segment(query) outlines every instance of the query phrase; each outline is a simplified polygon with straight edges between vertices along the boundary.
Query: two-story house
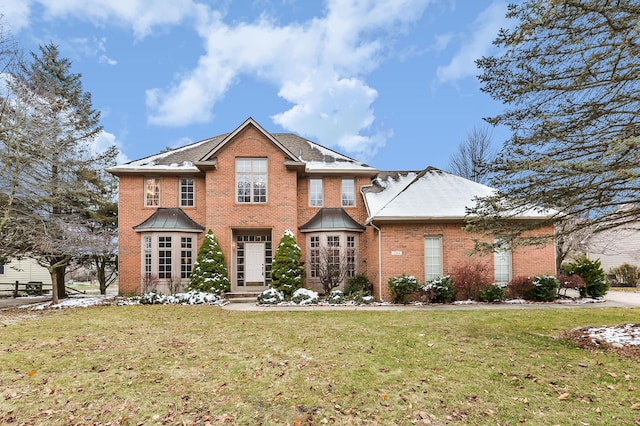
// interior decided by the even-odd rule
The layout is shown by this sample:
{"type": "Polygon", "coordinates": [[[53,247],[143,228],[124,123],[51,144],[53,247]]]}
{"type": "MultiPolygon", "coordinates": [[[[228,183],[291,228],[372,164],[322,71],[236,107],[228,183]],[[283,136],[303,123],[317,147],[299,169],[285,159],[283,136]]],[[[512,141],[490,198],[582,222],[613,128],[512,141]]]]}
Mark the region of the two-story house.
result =
{"type": "MultiPolygon", "coordinates": [[[[384,172],[293,134],[269,133],[250,117],[232,132],[111,168],[110,172],[119,177],[119,251],[120,291],[125,294],[142,292],[144,277],[155,276],[160,285],[178,280],[186,284],[204,234],[211,228],[218,239],[228,264],[232,293],[258,293],[270,285],[270,268],[276,246],[286,229],[293,231],[304,256],[307,287],[320,290],[318,273],[323,254],[330,253],[336,262],[346,263],[347,277],[363,272],[374,282],[376,299],[388,300],[387,280],[395,275],[412,274],[422,281],[445,274],[457,263],[466,261],[473,246],[472,237],[463,231],[465,210],[475,196],[487,194],[490,188],[434,168],[416,172],[384,172]]],[[[513,275],[554,273],[554,249],[550,246],[496,254],[483,260],[494,263],[497,281],[507,281],[513,275]]]]}

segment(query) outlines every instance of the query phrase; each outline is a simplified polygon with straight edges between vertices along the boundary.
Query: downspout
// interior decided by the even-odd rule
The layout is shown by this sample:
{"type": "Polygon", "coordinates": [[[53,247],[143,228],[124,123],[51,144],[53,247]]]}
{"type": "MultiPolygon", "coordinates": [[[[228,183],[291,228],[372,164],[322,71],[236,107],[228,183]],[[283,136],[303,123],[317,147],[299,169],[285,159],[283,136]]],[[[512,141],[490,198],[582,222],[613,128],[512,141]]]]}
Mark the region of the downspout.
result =
{"type": "Polygon", "coordinates": [[[369,223],[372,227],[378,231],[378,284],[379,290],[380,302],[384,302],[382,295],[383,295],[382,288],[382,247],[381,242],[382,236],[381,229],[376,226],[371,220],[369,223]]]}

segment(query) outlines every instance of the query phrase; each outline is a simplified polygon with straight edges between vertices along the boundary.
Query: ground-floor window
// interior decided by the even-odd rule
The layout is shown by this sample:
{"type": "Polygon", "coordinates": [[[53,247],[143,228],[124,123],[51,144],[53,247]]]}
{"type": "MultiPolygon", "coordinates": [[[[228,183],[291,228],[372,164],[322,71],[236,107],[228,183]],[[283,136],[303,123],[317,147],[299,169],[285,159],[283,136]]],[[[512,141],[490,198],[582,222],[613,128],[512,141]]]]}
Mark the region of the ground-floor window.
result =
{"type": "Polygon", "coordinates": [[[142,265],[143,291],[153,291],[159,286],[165,290],[173,291],[177,286],[185,284],[191,274],[196,253],[197,238],[195,234],[165,233],[152,233],[142,236],[142,265]],[[167,286],[171,288],[163,288],[167,286]]]}
{"type": "Polygon", "coordinates": [[[330,280],[342,284],[346,278],[353,277],[357,274],[357,248],[358,240],[357,235],[341,232],[323,232],[308,235],[307,240],[308,253],[307,258],[307,275],[310,280],[315,281],[323,281],[330,280]]]}
{"type": "MultiPolygon", "coordinates": [[[[494,278],[496,283],[507,283],[511,280],[512,258],[512,254],[510,249],[506,246],[500,246],[500,244],[497,244],[498,248],[494,253],[494,270],[495,276],[494,278]]],[[[498,243],[500,241],[495,241],[498,243]]]]}
{"type": "Polygon", "coordinates": [[[427,281],[443,276],[443,261],[442,238],[441,236],[431,236],[425,237],[424,244],[425,279],[427,281]]]}

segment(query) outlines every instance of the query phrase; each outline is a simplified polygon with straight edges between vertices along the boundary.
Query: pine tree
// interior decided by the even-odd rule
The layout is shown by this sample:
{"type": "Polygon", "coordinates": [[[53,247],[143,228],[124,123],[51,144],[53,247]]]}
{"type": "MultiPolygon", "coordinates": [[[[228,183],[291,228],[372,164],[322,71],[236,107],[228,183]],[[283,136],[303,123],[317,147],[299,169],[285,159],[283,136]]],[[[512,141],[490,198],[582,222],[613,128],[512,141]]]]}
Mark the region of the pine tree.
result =
{"type": "Polygon", "coordinates": [[[217,239],[212,230],[209,230],[205,237],[199,250],[196,262],[194,266],[187,289],[211,293],[219,295],[230,290],[230,283],[224,255],[217,239]]]}
{"type": "Polygon", "coordinates": [[[284,294],[286,299],[289,300],[294,292],[303,286],[303,280],[304,270],[300,260],[301,256],[301,249],[297,244],[295,236],[292,231],[287,229],[284,233],[275,254],[271,269],[271,287],[280,291],[284,294]]]}
{"type": "Polygon", "coordinates": [[[640,219],[640,169],[640,74],[637,67],[640,62],[640,3],[630,1],[577,0],[551,1],[525,0],[509,7],[507,16],[516,24],[512,30],[501,30],[495,42],[501,54],[479,60],[481,89],[506,106],[502,113],[487,120],[492,124],[509,128],[511,135],[492,167],[491,186],[498,190],[494,196],[484,198],[477,207],[469,211],[470,230],[498,235],[504,240],[528,244],[552,238],[551,232],[538,238],[530,238],[530,230],[545,228],[551,230],[553,221],[561,223],[554,230],[566,235],[582,228],[597,232],[631,223],[640,219]],[[528,216],[532,205],[556,214],[544,220],[518,221],[516,216],[528,216]]]}
{"type": "Polygon", "coordinates": [[[53,303],[66,296],[64,277],[66,268],[73,260],[87,253],[87,221],[102,194],[95,191],[95,178],[99,178],[101,170],[112,162],[117,150],[110,150],[105,153],[94,153],[91,144],[101,131],[99,111],[92,109],[91,95],[82,88],[81,75],[71,71],[71,61],[60,56],[57,46],[49,44],[41,47],[39,54],[32,53],[32,61],[22,66],[19,73],[14,73],[7,81],[6,92],[13,95],[11,103],[13,121],[20,124],[7,133],[4,124],[0,130],[9,136],[13,149],[7,150],[11,154],[5,159],[11,166],[2,168],[1,181],[13,183],[10,189],[16,203],[3,213],[8,220],[8,225],[1,228],[2,254],[8,257],[27,255],[35,259],[49,270],[53,284],[53,303]]]}

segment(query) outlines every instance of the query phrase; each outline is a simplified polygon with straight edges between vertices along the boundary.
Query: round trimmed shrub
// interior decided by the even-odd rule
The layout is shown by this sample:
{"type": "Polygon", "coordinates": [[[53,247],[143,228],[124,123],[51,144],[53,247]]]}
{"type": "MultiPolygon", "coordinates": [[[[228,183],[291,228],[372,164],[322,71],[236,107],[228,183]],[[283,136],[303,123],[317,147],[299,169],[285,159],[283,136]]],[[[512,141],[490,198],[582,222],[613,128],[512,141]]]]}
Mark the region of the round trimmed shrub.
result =
{"type": "Polygon", "coordinates": [[[428,281],[422,288],[429,303],[450,303],[454,300],[455,289],[453,281],[449,275],[443,277],[439,277],[428,281]]]}
{"type": "Polygon", "coordinates": [[[393,277],[389,279],[388,284],[391,294],[393,302],[400,304],[408,304],[408,296],[416,292],[420,289],[417,279],[413,276],[408,276],[403,274],[402,276],[393,277]]]}
{"type": "Polygon", "coordinates": [[[558,292],[559,284],[558,280],[554,276],[546,275],[538,275],[540,276],[535,276],[532,282],[534,286],[532,290],[531,295],[532,300],[537,301],[541,301],[548,302],[556,300],[558,292]]]}
{"type": "Polygon", "coordinates": [[[497,284],[493,284],[485,288],[480,291],[479,296],[480,301],[487,302],[500,302],[504,300],[505,296],[505,288],[497,284]]]}
{"type": "Polygon", "coordinates": [[[284,301],[284,295],[280,291],[270,288],[260,293],[257,297],[258,304],[273,305],[280,303],[284,301]]]}

